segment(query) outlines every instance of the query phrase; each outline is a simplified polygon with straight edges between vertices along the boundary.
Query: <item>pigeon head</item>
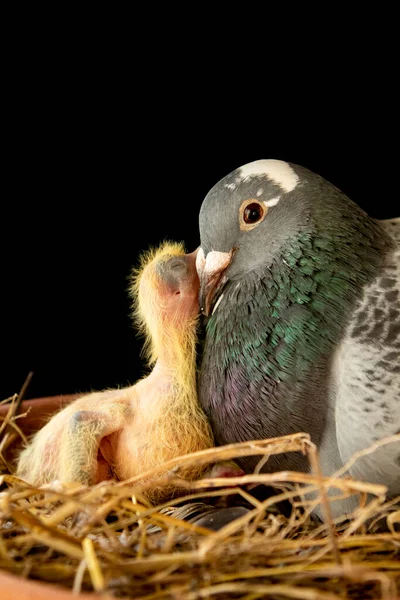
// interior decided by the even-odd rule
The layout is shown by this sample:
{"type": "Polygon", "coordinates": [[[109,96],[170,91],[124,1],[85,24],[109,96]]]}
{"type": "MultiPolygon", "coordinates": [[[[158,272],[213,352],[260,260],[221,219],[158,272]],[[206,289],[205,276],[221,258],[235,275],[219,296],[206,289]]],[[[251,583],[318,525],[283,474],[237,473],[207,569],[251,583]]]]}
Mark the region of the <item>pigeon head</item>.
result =
{"type": "MultiPolygon", "coordinates": [[[[200,304],[203,312],[206,316],[212,313],[227,281],[239,281],[251,272],[264,271],[276,263],[282,268],[295,266],[294,257],[290,255],[290,249],[297,245],[299,239],[306,241],[318,237],[319,231],[334,232],[338,238],[339,254],[352,254],[352,236],[359,238],[369,218],[362,210],[334,186],[321,177],[302,167],[278,160],[260,160],[245,165],[228,174],[210,190],[201,207],[199,219],[201,246],[197,258],[197,267],[201,281],[200,304]],[[344,248],[340,248],[341,234],[344,248]]],[[[315,246],[311,251],[317,255],[319,250],[315,246]]]]}

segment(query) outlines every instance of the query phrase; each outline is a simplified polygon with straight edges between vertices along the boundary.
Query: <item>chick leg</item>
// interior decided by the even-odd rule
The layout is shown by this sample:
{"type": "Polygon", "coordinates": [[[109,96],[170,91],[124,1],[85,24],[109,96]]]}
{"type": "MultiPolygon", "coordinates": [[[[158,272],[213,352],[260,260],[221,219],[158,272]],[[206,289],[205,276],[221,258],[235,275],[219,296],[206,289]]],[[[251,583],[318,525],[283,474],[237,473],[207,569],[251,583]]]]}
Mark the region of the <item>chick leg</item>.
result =
{"type": "Polygon", "coordinates": [[[103,438],[110,435],[123,427],[129,407],[121,404],[110,404],[106,411],[79,410],[72,415],[62,435],[59,466],[59,478],[63,481],[75,481],[89,485],[96,483],[99,465],[97,460],[100,443],[103,438]]]}

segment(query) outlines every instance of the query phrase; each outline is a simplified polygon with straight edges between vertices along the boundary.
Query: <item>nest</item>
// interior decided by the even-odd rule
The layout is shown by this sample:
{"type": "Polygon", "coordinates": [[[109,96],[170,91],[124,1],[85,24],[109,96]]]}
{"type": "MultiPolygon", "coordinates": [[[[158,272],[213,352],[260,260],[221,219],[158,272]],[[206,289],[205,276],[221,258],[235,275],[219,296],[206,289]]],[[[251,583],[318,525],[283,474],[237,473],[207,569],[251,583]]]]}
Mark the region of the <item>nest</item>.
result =
{"type": "MultiPolygon", "coordinates": [[[[76,593],[89,591],[138,600],[193,600],[203,598],[254,600],[260,598],[276,599],[333,600],[347,598],[395,600],[400,594],[400,498],[387,501],[386,486],[357,481],[346,475],[350,463],[329,479],[320,474],[317,449],[305,433],[214,448],[175,459],[159,468],[161,473],[168,465],[168,475],[152,484],[149,479],[157,474],[157,468],[126,482],[106,482],[90,487],[56,482],[38,489],[15,477],[5,451],[17,436],[24,436],[18,425],[23,415],[16,416],[15,397],[6,417],[0,424],[0,462],[2,466],[0,502],[0,568],[23,577],[62,585],[76,593]],[[260,468],[270,455],[300,451],[308,456],[312,473],[291,472],[255,473],[236,478],[206,479],[189,482],[180,477],[180,469],[189,464],[201,465],[253,455],[261,455],[260,468]],[[249,510],[217,531],[196,524],[200,516],[222,508],[242,505],[249,510]],[[153,485],[163,485],[181,489],[183,494],[159,506],[150,506],[144,494],[153,485]],[[357,496],[358,506],[351,515],[333,520],[330,512],[331,492],[343,497],[357,496]],[[324,523],[318,522],[311,513],[319,503],[323,507],[324,523]],[[255,492],[260,486],[273,492],[260,501],[255,492]]],[[[381,441],[363,453],[375,451],[378,446],[400,440],[398,435],[381,441]]]]}

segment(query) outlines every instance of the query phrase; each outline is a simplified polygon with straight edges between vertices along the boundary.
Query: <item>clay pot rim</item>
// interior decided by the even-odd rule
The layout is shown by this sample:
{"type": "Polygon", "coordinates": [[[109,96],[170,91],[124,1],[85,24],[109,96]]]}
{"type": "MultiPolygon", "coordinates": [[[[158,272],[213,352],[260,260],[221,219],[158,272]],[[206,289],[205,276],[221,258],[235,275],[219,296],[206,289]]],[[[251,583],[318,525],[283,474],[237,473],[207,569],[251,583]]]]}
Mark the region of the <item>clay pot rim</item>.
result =
{"type": "Polygon", "coordinates": [[[39,580],[27,579],[0,569],[0,587],[2,600],[72,600],[75,598],[82,600],[106,600],[107,598],[115,600],[113,596],[101,594],[84,592],[77,595],[67,588],[63,588],[53,583],[47,582],[43,582],[39,580]]]}

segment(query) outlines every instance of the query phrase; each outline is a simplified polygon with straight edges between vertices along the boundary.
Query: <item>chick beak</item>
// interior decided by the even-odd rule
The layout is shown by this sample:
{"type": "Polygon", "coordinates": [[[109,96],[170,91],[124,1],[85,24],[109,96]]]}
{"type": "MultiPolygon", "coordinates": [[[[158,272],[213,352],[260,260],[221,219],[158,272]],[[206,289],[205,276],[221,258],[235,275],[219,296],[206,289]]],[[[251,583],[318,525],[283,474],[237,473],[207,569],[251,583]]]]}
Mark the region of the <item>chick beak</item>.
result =
{"type": "Polygon", "coordinates": [[[205,316],[209,316],[216,294],[226,280],[224,276],[225,271],[231,262],[234,253],[233,249],[229,252],[210,251],[205,258],[202,248],[200,248],[197,254],[196,261],[196,266],[200,281],[200,286],[199,299],[201,311],[205,316]]]}

